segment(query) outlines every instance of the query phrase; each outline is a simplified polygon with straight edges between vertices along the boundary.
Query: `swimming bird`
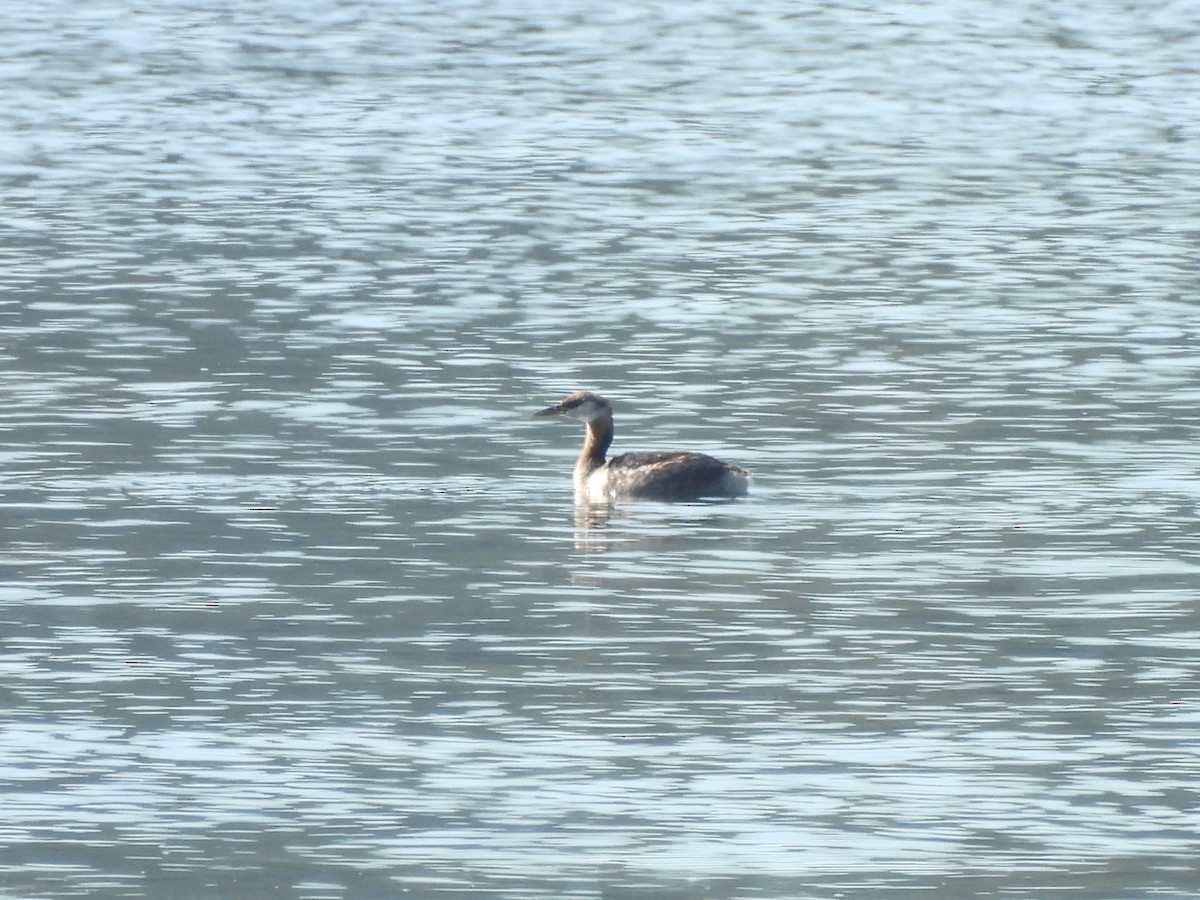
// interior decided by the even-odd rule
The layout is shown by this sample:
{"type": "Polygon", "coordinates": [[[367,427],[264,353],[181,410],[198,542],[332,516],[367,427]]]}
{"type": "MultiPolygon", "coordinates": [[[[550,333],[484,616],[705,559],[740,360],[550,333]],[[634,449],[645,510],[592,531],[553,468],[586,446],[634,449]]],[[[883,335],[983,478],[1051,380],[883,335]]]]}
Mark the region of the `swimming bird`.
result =
{"type": "Polygon", "coordinates": [[[579,391],[569,395],[559,404],[534,413],[536,417],[563,416],[586,422],[587,432],[583,448],[574,468],[574,481],[577,499],[602,500],[617,497],[665,500],[692,500],[707,497],[738,497],[746,494],[752,479],[748,471],[705,454],[687,451],[625,453],[606,461],[606,454],[613,440],[614,431],[612,407],[602,396],[586,391],[579,391]]]}

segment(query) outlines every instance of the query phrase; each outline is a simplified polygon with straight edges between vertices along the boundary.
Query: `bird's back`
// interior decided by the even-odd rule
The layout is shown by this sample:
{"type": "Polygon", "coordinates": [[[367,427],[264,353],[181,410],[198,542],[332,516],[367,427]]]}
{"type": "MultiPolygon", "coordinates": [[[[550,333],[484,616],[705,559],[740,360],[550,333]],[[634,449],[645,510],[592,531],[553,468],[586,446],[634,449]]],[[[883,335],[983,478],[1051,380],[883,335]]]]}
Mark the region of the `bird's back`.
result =
{"type": "Polygon", "coordinates": [[[673,500],[707,497],[732,497],[746,495],[751,477],[746,470],[701,453],[686,451],[624,453],[611,459],[605,465],[606,493],[623,496],[673,500]]]}

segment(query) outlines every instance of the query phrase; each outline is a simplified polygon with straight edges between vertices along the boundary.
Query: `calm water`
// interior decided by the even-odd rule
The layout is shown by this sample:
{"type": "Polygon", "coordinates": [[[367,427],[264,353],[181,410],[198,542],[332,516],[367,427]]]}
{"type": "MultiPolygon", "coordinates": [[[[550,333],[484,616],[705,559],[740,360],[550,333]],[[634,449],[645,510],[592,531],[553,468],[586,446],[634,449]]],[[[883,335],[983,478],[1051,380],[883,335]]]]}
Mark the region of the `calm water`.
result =
{"type": "Polygon", "coordinates": [[[1200,536],[1197,434],[1200,429],[1200,14],[1193,3],[916,3],[885,6],[471,2],[15,3],[0,12],[1,235],[0,891],[5,897],[1006,898],[1192,898],[1200,888],[1200,536]],[[569,473],[581,430],[527,415],[584,386],[618,405],[617,449],[700,448],[755,471],[753,496],[732,504],[573,509],[569,473]]]}

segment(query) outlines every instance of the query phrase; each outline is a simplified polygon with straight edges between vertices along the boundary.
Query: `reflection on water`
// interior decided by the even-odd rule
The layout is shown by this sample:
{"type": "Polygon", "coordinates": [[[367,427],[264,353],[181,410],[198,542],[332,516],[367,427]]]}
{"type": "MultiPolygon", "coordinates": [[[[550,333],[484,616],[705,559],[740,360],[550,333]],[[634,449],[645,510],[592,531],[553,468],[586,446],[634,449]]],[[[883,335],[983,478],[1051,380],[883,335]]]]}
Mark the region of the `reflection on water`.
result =
{"type": "Polygon", "coordinates": [[[686,534],[689,543],[707,529],[711,529],[718,540],[746,525],[746,518],[722,513],[744,501],[733,499],[710,499],[681,503],[619,499],[611,501],[576,501],[574,509],[575,549],[586,552],[605,552],[625,546],[635,547],[640,554],[656,547],[668,547],[686,534]],[[614,518],[620,528],[608,528],[614,518]]]}
{"type": "Polygon", "coordinates": [[[14,896],[581,897],[1192,896],[1197,880],[1198,503],[1195,218],[1196,24],[1177,6],[1137,16],[1044,2],[995,10],[726,7],[501,9],[318,1],[204,10],[149,3],[132,12],[17,2],[0,37],[8,142],[0,152],[6,207],[0,523],[1,891],[14,896]],[[691,447],[745,464],[757,478],[750,497],[734,503],[573,505],[570,446],[545,440],[527,410],[584,383],[621,402],[621,427],[644,449],[691,447]]]}

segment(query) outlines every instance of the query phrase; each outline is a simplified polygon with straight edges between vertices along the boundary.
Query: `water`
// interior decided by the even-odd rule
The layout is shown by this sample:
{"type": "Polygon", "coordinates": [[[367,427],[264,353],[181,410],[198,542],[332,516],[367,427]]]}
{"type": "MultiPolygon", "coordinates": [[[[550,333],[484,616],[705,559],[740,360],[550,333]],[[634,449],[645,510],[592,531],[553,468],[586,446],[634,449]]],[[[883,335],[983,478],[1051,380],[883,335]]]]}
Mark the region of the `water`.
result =
{"type": "Polygon", "coordinates": [[[1200,886],[1198,500],[1197,216],[1200,20],[1192,5],[902,3],[877,10],[841,6],[311,2],[279,4],[7,4],[0,36],[3,220],[0,650],[0,892],[13,897],[305,897],[1193,897],[1200,886]],[[690,447],[749,466],[758,480],[746,502],[575,511],[568,478],[580,430],[527,415],[584,386],[617,404],[617,450],[690,447]]]}

